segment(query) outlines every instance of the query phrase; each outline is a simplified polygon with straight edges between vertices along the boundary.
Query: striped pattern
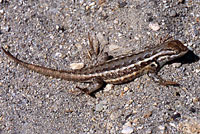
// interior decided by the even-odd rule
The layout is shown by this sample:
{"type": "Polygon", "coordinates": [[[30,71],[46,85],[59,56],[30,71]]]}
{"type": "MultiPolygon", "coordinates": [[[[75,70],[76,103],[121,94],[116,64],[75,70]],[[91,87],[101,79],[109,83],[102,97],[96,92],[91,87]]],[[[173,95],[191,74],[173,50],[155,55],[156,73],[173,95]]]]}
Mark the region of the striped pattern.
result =
{"type": "Polygon", "coordinates": [[[25,67],[31,70],[47,76],[51,76],[57,78],[59,78],[71,81],[77,81],[84,82],[89,81],[95,78],[102,78],[100,79],[107,83],[119,84],[130,81],[146,73],[158,71],[163,65],[170,61],[180,57],[187,53],[188,51],[187,47],[184,46],[181,42],[177,40],[173,40],[173,41],[164,42],[164,43],[154,48],[149,49],[145,51],[140,52],[136,54],[129,54],[125,56],[118,57],[95,66],[93,66],[79,70],[71,71],[57,70],[40,66],[27,63],[20,60],[16,58],[9,52],[2,48],[6,55],[7,55],[16,62],[25,67]]]}

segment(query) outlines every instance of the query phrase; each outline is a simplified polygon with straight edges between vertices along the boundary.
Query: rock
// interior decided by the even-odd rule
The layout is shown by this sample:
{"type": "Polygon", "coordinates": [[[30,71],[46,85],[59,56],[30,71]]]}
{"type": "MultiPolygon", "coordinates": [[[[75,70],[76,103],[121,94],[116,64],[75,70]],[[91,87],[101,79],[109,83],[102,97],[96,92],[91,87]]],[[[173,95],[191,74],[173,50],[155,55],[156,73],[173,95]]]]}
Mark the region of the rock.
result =
{"type": "Polygon", "coordinates": [[[84,63],[71,63],[70,66],[70,68],[74,70],[83,68],[84,67],[84,63]]]}
{"type": "Polygon", "coordinates": [[[120,131],[124,134],[131,134],[133,131],[134,129],[130,126],[132,126],[130,122],[128,122],[124,124],[123,127],[122,131],[120,131]]]}
{"type": "Polygon", "coordinates": [[[101,45],[103,46],[107,44],[108,44],[108,40],[107,39],[102,33],[98,33],[97,36],[97,38],[101,45]]]}
{"type": "Polygon", "coordinates": [[[149,25],[150,29],[152,29],[154,31],[158,31],[160,28],[159,24],[157,23],[150,23],[149,25]]]}
{"type": "Polygon", "coordinates": [[[179,68],[181,65],[181,63],[174,63],[171,65],[175,68],[179,68]]]}
{"type": "Polygon", "coordinates": [[[106,92],[110,91],[113,87],[115,85],[111,84],[106,84],[106,88],[105,86],[104,91],[106,92]]]}
{"type": "Polygon", "coordinates": [[[103,104],[99,103],[101,104],[97,104],[95,109],[98,113],[99,112],[103,110],[103,104]]]}
{"type": "Polygon", "coordinates": [[[122,131],[123,134],[131,134],[133,132],[133,128],[131,127],[124,127],[122,131]]]}

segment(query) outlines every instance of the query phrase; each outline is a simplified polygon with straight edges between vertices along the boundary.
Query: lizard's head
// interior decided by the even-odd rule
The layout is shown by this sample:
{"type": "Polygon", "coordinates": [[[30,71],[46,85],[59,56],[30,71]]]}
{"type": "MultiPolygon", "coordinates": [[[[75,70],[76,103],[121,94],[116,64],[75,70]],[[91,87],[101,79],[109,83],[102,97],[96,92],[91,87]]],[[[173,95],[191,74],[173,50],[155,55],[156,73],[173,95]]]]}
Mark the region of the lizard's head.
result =
{"type": "Polygon", "coordinates": [[[170,41],[164,42],[160,50],[160,55],[157,60],[160,64],[161,66],[165,64],[167,62],[178,58],[186,54],[189,50],[186,46],[183,45],[180,41],[176,40],[174,40],[170,41]]]}
{"type": "Polygon", "coordinates": [[[166,42],[165,48],[168,50],[174,51],[177,55],[181,56],[188,52],[188,48],[182,44],[183,43],[177,40],[171,40],[173,41],[166,42]]]}

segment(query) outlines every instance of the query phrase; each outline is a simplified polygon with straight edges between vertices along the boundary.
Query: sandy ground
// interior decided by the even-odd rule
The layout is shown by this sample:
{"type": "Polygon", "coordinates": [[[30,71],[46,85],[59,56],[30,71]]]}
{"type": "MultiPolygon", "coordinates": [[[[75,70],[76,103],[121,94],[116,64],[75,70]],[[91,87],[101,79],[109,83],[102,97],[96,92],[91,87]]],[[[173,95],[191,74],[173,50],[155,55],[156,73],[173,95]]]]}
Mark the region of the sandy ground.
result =
{"type": "MultiPolygon", "coordinates": [[[[43,76],[28,70],[15,63],[6,56],[1,49],[0,54],[0,133],[3,134],[70,134],[116,134],[122,133],[145,134],[180,134],[184,133],[195,134],[200,134],[200,60],[183,63],[175,63],[164,66],[159,73],[163,78],[177,82],[182,86],[178,87],[166,87],[156,84],[146,75],[140,77],[129,83],[121,85],[109,85],[103,90],[96,93],[96,99],[86,95],[81,95],[77,87],[80,83],[66,81],[43,76]]],[[[170,36],[183,42],[196,56],[200,56],[200,0],[129,0],[125,1],[121,0],[101,0],[97,1],[91,0],[71,0],[66,1],[62,0],[20,0],[16,1],[4,0],[0,0],[0,45],[7,49],[14,55],[27,62],[57,69],[62,69],[66,70],[70,69],[70,64],[84,62],[86,66],[91,65],[84,55],[85,48],[88,47],[88,33],[96,40],[100,40],[100,46],[105,45],[105,51],[114,56],[131,51],[137,52],[159,44],[159,40],[169,34],[170,36]]]]}

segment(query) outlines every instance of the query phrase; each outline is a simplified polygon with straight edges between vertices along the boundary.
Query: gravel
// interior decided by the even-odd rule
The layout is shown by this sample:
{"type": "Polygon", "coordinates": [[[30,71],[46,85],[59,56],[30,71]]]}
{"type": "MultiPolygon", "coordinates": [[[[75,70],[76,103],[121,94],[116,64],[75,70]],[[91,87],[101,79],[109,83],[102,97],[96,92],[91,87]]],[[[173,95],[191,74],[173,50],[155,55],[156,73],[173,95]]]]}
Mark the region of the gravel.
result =
{"type": "MultiPolygon", "coordinates": [[[[200,60],[187,63],[177,64],[170,64],[163,67],[159,73],[163,78],[178,82],[182,86],[178,87],[166,87],[156,84],[146,75],[140,77],[129,83],[121,85],[115,85],[110,89],[99,91],[95,94],[96,99],[81,93],[76,87],[83,84],[75,82],[71,82],[44,76],[28,70],[8,59],[1,49],[0,57],[0,133],[5,134],[9,133],[16,134],[33,134],[38,133],[43,134],[50,133],[69,134],[73,133],[86,134],[116,134],[120,133],[149,134],[171,133],[169,134],[186,133],[200,133],[200,128],[199,124],[200,120],[200,60]],[[130,124],[125,127],[126,122],[130,124]],[[124,91],[125,87],[129,90],[124,91]]],[[[105,51],[115,57],[120,54],[125,53],[131,50],[137,52],[146,48],[158,45],[161,37],[165,38],[168,34],[174,38],[181,41],[192,50],[193,53],[199,56],[200,50],[200,4],[199,0],[162,0],[164,1],[156,0],[152,1],[148,0],[110,1],[102,0],[96,1],[90,0],[86,1],[82,0],[66,1],[57,0],[53,1],[49,0],[28,1],[22,0],[18,1],[0,0],[0,44],[21,60],[40,65],[53,68],[66,70],[70,68],[70,63],[83,63],[87,66],[92,64],[85,54],[87,48],[89,48],[88,41],[88,33],[94,38],[98,39],[101,45],[105,45],[105,51]],[[117,49],[111,49],[110,45],[117,49]]]]}

